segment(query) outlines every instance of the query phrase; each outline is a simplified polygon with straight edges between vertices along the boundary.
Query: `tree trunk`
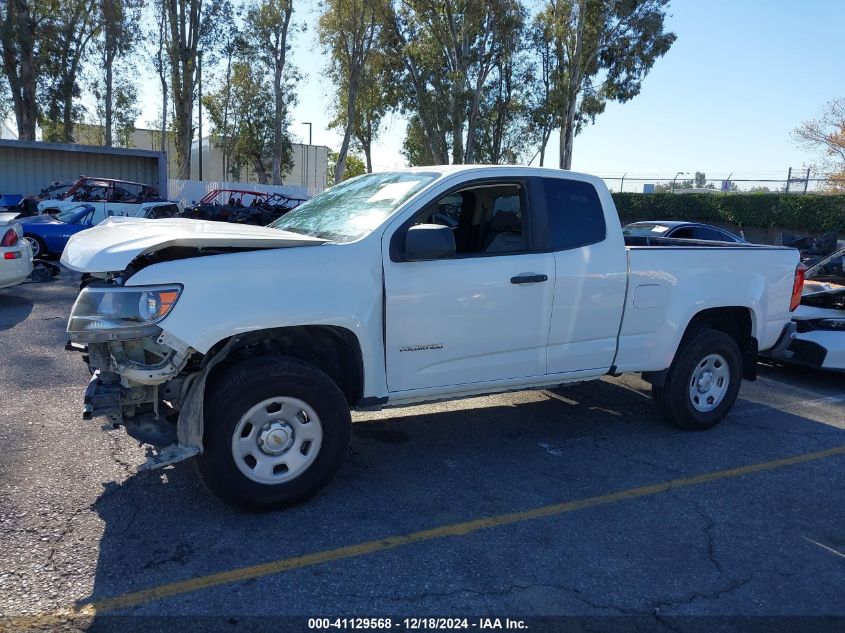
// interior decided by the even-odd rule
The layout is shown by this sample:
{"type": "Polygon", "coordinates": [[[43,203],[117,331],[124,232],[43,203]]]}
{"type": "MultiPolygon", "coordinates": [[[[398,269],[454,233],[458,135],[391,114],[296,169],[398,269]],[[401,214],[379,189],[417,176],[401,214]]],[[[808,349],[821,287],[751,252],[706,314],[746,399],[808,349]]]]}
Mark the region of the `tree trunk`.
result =
{"type": "Polygon", "coordinates": [[[283,64],[281,67],[277,64],[275,69],[274,80],[275,107],[274,116],[274,136],[273,149],[272,180],[274,185],[279,185],[282,183],[281,170],[281,161],[283,150],[283,128],[285,109],[284,94],[282,88],[282,78],[283,64]]]}
{"type": "Polygon", "coordinates": [[[35,141],[36,122],[38,117],[38,103],[36,97],[36,76],[34,46],[37,24],[30,11],[29,5],[24,0],[8,0],[2,32],[3,65],[9,83],[18,131],[19,140],[35,141]]]}
{"type": "Polygon", "coordinates": [[[335,184],[341,182],[345,171],[346,159],[351,139],[352,130],[355,119],[355,108],[357,99],[358,87],[357,77],[358,69],[354,65],[350,68],[347,98],[347,105],[346,122],[343,140],[338,155],[335,167],[334,179],[335,184]]]}
{"type": "Polygon", "coordinates": [[[232,65],[233,49],[230,47],[227,52],[227,62],[224,109],[223,124],[223,154],[222,158],[223,168],[223,175],[222,180],[227,181],[229,173],[229,164],[231,156],[230,141],[228,138],[228,118],[231,99],[231,87],[232,65]]]}
{"type": "Polygon", "coordinates": [[[565,97],[565,109],[562,121],[559,143],[560,152],[559,165],[561,169],[571,169],[575,129],[575,116],[578,105],[578,99],[581,89],[584,35],[586,18],[586,8],[582,2],[578,7],[578,11],[576,31],[576,44],[574,54],[568,69],[568,80],[565,97]]]}
{"type": "Polygon", "coordinates": [[[106,55],[106,75],[105,98],[105,134],[104,145],[110,148],[113,144],[113,62],[114,58],[110,50],[106,55]]]}
{"type": "Polygon", "coordinates": [[[462,100],[460,94],[460,89],[456,81],[451,92],[451,101],[450,105],[452,124],[452,164],[462,164],[464,160],[463,125],[464,121],[464,117],[462,100]]]}
{"type": "Polygon", "coordinates": [[[275,98],[272,176],[273,184],[277,185],[282,184],[281,163],[284,150],[284,123],[286,112],[286,105],[284,97],[283,82],[287,48],[287,35],[293,11],[293,0],[286,0],[283,7],[284,15],[284,21],[278,36],[277,49],[274,55],[274,94],[275,98]]]}
{"type": "Polygon", "coordinates": [[[547,128],[542,131],[541,145],[540,148],[539,165],[540,167],[544,166],[545,153],[548,142],[550,137],[551,129],[547,128]]]}
{"type": "Polygon", "coordinates": [[[102,15],[104,23],[104,63],[105,67],[104,126],[104,145],[110,148],[113,144],[113,111],[114,107],[113,84],[113,66],[116,55],[116,38],[115,29],[120,28],[114,0],[103,0],[102,5],[102,15]]]}
{"type": "Polygon", "coordinates": [[[575,104],[570,102],[566,109],[560,134],[560,139],[559,148],[560,152],[559,167],[562,169],[571,169],[572,158],[574,138],[574,126],[575,104]]]}
{"type": "Polygon", "coordinates": [[[73,129],[74,125],[73,116],[73,80],[68,78],[63,88],[62,121],[63,130],[62,137],[64,143],[73,143],[73,129]]]}

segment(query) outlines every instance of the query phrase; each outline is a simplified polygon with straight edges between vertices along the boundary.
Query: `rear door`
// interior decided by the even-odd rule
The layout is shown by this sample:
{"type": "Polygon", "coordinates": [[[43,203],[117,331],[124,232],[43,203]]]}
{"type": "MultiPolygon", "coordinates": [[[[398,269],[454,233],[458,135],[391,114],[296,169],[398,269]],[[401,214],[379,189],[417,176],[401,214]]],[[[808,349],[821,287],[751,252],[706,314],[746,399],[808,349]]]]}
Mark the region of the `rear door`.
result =
{"type": "Polygon", "coordinates": [[[419,210],[394,233],[385,235],[383,246],[386,305],[386,363],[388,387],[391,393],[545,375],[546,353],[554,285],[554,254],[536,251],[532,206],[525,179],[501,180],[471,181],[422,203],[419,210]],[[407,261],[403,259],[404,237],[410,225],[432,223],[450,227],[454,233],[458,253],[453,258],[433,261],[407,261]]]}
{"type": "Polygon", "coordinates": [[[592,374],[604,374],[613,363],[627,285],[627,257],[621,232],[617,226],[607,226],[604,210],[597,189],[589,182],[566,178],[544,177],[536,179],[537,200],[541,197],[545,213],[537,215],[547,218],[548,225],[543,232],[548,241],[544,246],[552,251],[555,265],[554,305],[549,333],[548,360],[548,373],[585,372],[592,374]]]}

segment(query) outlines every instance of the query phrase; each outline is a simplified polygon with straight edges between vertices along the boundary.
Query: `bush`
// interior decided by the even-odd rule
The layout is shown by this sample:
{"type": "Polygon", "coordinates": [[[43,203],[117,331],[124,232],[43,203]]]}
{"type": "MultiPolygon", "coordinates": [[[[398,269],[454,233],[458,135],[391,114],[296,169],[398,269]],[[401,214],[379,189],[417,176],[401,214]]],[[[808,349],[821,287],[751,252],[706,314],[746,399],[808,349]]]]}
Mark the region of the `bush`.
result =
{"type": "Polygon", "coordinates": [[[753,227],[765,228],[774,226],[798,232],[811,233],[845,230],[845,195],[732,193],[706,194],[681,194],[659,193],[654,194],[614,193],[613,197],[622,223],[644,220],[684,220],[708,223],[725,223],[744,228],[753,227]]]}

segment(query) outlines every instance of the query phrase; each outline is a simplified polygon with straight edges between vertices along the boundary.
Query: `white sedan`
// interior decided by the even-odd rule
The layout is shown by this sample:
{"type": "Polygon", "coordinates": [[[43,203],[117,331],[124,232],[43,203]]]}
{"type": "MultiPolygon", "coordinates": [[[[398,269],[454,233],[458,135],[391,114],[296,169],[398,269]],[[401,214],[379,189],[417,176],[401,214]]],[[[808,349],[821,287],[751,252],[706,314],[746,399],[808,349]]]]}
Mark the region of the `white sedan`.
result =
{"type": "Polygon", "coordinates": [[[32,251],[28,241],[23,239],[23,234],[20,224],[13,224],[9,225],[0,225],[0,289],[16,285],[24,281],[33,270],[32,251]]]}
{"type": "Polygon", "coordinates": [[[845,249],[840,249],[821,260],[806,271],[801,302],[793,314],[793,332],[787,337],[782,338],[780,344],[765,354],[779,360],[834,371],[845,371],[845,249]]]}

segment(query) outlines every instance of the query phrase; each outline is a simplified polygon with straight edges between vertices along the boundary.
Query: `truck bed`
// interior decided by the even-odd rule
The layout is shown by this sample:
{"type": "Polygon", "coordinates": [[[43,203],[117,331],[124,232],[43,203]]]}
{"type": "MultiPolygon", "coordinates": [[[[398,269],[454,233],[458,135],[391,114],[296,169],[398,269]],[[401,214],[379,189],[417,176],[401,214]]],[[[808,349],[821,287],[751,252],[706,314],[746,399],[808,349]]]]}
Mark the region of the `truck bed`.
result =
{"type": "Polygon", "coordinates": [[[795,249],[774,246],[666,238],[634,237],[625,239],[628,260],[629,280],[619,338],[616,365],[618,371],[656,371],[669,366],[685,329],[693,315],[712,308],[737,307],[737,318],[751,318],[752,335],[757,339],[760,350],[768,349],[775,344],[790,316],[788,309],[798,257],[795,249]]]}

